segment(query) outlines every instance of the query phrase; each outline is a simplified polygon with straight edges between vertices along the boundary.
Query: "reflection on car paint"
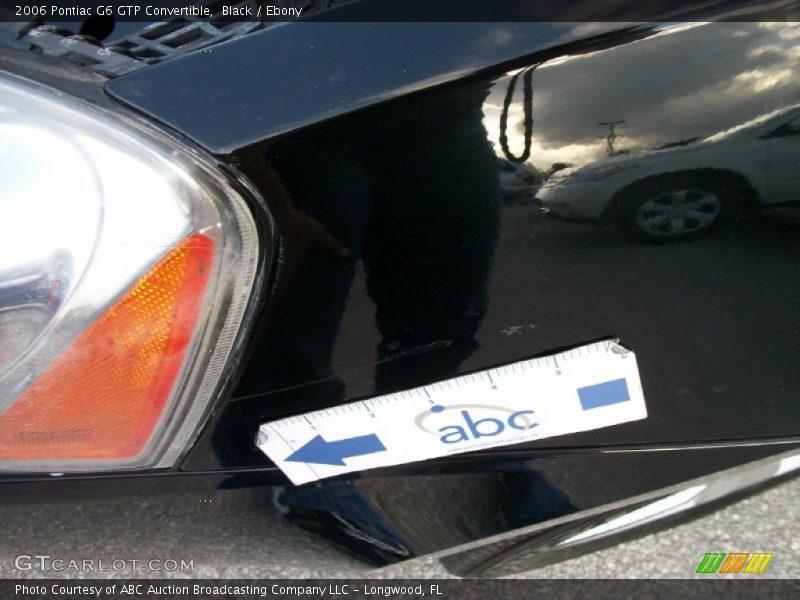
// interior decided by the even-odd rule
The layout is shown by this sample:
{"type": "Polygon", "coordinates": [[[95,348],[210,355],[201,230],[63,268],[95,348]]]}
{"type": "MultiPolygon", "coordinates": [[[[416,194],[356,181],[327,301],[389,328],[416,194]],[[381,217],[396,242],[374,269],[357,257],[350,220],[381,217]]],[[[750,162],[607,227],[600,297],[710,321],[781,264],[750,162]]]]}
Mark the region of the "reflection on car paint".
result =
{"type": "MultiPolygon", "coordinates": [[[[672,239],[707,232],[751,209],[800,200],[800,131],[796,55],[790,47],[798,28],[793,24],[755,23],[682,26],[633,43],[594,53],[557,59],[539,64],[532,76],[532,112],[535,124],[528,166],[547,177],[537,196],[544,208],[555,215],[576,220],[613,222],[650,239],[672,239]]],[[[487,101],[487,129],[507,116],[519,138],[529,136],[527,98],[520,98],[497,117],[497,108],[514,84],[513,76],[496,83],[487,101]]],[[[502,131],[495,131],[498,146],[502,146],[502,131]]]]}
{"type": "Polygon", "coordinates": [[[337,480],[281,490],[276,497],[277,505],[291,521],[326,538],[373,565],[382,566],[518,529],[517,535],[446,556],[443,561],[448,570],[459,575],[499,575],[556,562],[612,544],[619,533],[710,503],[731,492],[732,485],[742,488],[762,483],[775,475],[776,467],[798,454],[795,445],[679,449],[652,453],[628,449],[605,455],[595,452],[552,452],[531,460],[520,456],[469,458],[449,469],[423,474],[404,471],[355,480],[337,480]],[[703,483],[687,481],[758,459],[746,468],[703,483]],[[503,559],[516,556],[522,564],[513,568],[503,559]],[[684,466],[679,471],[674,468],[676,462],[684,466]]]}
{"type": "Polygon", "coordinates": [[[236,155],[244,171],[264,191],[284,236],[275,295],[238,389],[187,464],[187,468],[266,464],[253,443],[260,422],[416,386],[610,336],[637,352],[650,411],[646,422],[526,444],[524,448],[736,439],[793,434],[800,425],[794,399],[800,386],[797,364],[797,231],[800,215],[788,199],[797,187],[792,112],[800,102],[800,84],[796,78],[798,26],[792,24],[716,23],[605,35],[601,42],[567,46],[531,63],[419,92],[254,146],[236,155]],[[661,244],[641,243],[652,237],[635,230],[637,215],[668,232],[684,211],[725,217],[673,242],[670,235],[657,236],[661,244]],[[506,169],[532,174],[530,189],[514,202],[505,177],[506,169]],[[531,72],[531,126],[526,128],[525,87],[520,76],[506,104],[511,79],[522,72],[531,72]],[[617,212],[608,209],[618,188],[633,192],[617,212]],[[505,109],[508,153],[502,148],[500,120],[505,109]],[[514,162],[523,156],[529,131],[531,152],[525,162],[514,162]],[[618,213],[633,219],[619,233],[618,213]],[[560,198],[570,192],[571,217],[560,198]]]}

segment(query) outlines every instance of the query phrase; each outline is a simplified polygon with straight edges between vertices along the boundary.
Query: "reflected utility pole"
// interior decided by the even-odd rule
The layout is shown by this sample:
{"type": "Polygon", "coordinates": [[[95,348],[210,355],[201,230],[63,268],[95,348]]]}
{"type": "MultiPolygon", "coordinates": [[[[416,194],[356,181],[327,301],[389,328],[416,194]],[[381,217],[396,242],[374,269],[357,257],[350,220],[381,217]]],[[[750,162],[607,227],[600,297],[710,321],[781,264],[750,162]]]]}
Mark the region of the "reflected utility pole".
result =
{"type": "Polygon", "coordinates": [[[611,121],[601,122],[597,123],[602,126],[608,126],[609,130],[608,136],[606,137],[607,143],[607,152],[608,156],[612,156],[615,154],[614,143],[617,137],[624,137],[616,134],[616,125],[623,124],[627,121],[623,120],[617,120],[615,121],[611,121]]]}

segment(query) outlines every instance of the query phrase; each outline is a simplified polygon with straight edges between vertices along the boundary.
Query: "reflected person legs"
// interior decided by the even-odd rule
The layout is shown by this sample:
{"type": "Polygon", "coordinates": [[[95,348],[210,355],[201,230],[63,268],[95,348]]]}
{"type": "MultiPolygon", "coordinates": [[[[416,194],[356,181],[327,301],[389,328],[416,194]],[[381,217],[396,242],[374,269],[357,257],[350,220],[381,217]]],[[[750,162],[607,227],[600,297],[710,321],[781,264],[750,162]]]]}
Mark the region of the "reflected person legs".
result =
{"type": "Polygon", "coordinates": [[[364,256],[369,294],[375,303],[377,323],[382,339],[378,346],[374,393],[384,393],[450,377],[457,373],[461,364],[477,347],[475,335],[488,307],[487,289],[498,234],[500,198],[496,158],[485,141],[481,126],[481,138],[477,143],[459,145],[457,153],[449,143],[405,155],[403,159],[387,164],[378,187],[369,236],[365,243],[364,256]]]}
{"type": "MultiPolygon", "coordinates": [[[[269,151],[268,162],[280,174],[286,197],[280,208],[282,230],[288,238],[283,246],[294,254],[282,257],[283,285],[278,291],[276,307],[270,317],[264,348],[260,353],[264,360],[247,374],[242,384],[263,392],[265,388],[275,391],[310,384],[305,401],[311,404],[335,404],[344,398],[343,382],[334,376],[330,366],[332,352],[345,304],[352,282],[372,202],[372,179],[354,151],[346,147],[316,141],[301,148],[296,145],[286,148],[279,145],[269,151]]],[[[268,197],[273,207],[283,193],[278,188],[268,197]]],[[[252,166],[248,172],[254,177],[252,166]]]]}

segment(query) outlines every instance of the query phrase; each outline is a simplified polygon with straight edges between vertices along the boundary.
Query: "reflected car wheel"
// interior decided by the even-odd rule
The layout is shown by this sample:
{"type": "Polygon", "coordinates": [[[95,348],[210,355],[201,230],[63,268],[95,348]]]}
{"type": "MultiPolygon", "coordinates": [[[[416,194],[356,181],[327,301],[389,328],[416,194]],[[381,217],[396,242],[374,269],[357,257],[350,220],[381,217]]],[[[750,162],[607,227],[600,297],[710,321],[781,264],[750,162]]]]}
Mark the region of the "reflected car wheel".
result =
{"type": "Polygon", "coordinates": [[[696,233],[715,224],[721,216],[722,204],[718,195],[712,191],[701,189],[679,189],[659,194],[640,203],[635,215],[636,226],[645,236],[670,238],[686,236],[696,233]]]}
{"type": "Polygon", "coordinates": [[[619,201],[617,215],[623,226],[637,236],[653,241],[663,241],[698,236],[711,231],[737,213],[740,205],[747,197],[747,188],[732,175],[727,177],[717,172],[696,172],[672,173],[646,179],[632,185],[623,192],[619,201]]]}

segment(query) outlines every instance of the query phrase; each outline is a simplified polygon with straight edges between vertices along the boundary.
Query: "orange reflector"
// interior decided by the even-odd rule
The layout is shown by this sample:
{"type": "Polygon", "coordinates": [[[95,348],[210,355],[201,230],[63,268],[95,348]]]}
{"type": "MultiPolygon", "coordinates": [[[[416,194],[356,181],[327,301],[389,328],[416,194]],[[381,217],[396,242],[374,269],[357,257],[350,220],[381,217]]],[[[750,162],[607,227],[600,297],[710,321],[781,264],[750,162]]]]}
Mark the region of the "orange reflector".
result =
{"type": "Polygon", "coordinates": [[[0,460],[77,459],[109,459],[135,456],[144,448],[165,407],[181,367],[197,321],[199,310],[212,264],[214,241],[202,234],[195,234],[182,241],[145,274],[125,295],[66,349],[54,362],[0,417],[0,460]]]}

